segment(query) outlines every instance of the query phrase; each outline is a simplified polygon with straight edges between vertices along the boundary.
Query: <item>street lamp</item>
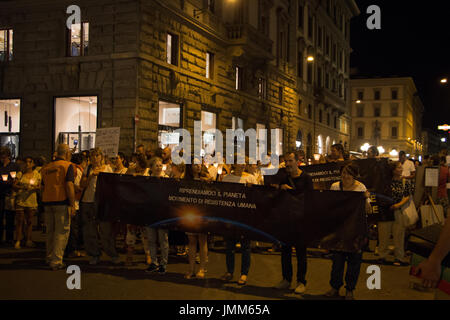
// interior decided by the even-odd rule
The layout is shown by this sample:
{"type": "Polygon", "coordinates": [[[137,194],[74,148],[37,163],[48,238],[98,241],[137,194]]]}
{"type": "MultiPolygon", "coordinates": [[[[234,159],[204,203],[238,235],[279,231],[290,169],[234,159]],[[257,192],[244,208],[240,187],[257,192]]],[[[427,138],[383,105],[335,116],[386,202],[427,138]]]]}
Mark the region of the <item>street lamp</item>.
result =
{"type": "Polygon", "coordinates": [[[447,84],[448,83],[448,79],[446,78],[444,78],[440,80],[440,83],[443,84],[447,84]]]}
{"type": "Polygon", "coordinates": [[[370,147],[370,144],[366,143],[363,145],[362,145],[360,149],[364,152],[367,152],[370,147]]]}
{"type": "Polygon", "coordinates": [[[396,149],[394,149],[389,153],[391,157],[398,157],[399,153],[396,149]]]}
{"type": "Polygon", "coordinates": [[[314,56],[310,55],[307,57],[307,61],[309,62],[313,62],[314,60],[314,56]]]}
{"type": "Polygon", "coordinates": [[[380,155],[384,154],[385,153],[385,149],[381,146],[380,146],[376,149],[378,149],[380,155]]]}

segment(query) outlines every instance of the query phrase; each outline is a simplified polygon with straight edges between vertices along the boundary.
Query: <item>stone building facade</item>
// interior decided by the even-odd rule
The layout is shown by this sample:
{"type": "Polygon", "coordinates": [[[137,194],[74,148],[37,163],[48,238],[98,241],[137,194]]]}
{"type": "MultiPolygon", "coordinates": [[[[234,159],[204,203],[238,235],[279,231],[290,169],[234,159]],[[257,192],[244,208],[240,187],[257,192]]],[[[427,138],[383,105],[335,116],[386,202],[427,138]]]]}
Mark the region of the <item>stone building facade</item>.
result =
{"type": "Polygon", "coordinates": [[[417,93],[413,78],[403,78],[394,77],[390,78],[379,78],[351,79],[352,103],[352,137],[351,150],[362,152],[360,147],[366,144],[384,147],[386,157],[391,154],[395,159],[398,152],[403,150],[412,157],[418,158],[423,155],[424,142],[422,138],[422,119],[424,107],[417,93]]]}
{"type": "Polygon", "coordinates": [[[178,127],[193,131],[194,121],[202,121],[202,126],[216,128],[224,132],[227,128],[280,129],[279,154],[296,146],[312,153],[326,153],[333,141],[349,145],[349,97],[348,90],[350,45],[350,18],[360,13],[353,0],[320,1],[306,0],[163,0],[116,0],[76,1],[81,10],[81,22],[69,30],[65,24],[70,15],[66,11],[73,1],[59,0],[0,1],[0,30],[14,35],[6,39],[11,50],[9,58],[0,60],[0,103],[13,99],[20,101],[20,155],[49,155],[65,133],[77,133],[73,126],[64,130],[62,114],[76,101],[80,111],[71,116],[81,118],[88,112],[89,125],[78,123],[79,133],[95,135],[95,128],[121,127],[120,150],[130,154],[138,143],[154,147],[173,143],[170,132],[178,127]]]}

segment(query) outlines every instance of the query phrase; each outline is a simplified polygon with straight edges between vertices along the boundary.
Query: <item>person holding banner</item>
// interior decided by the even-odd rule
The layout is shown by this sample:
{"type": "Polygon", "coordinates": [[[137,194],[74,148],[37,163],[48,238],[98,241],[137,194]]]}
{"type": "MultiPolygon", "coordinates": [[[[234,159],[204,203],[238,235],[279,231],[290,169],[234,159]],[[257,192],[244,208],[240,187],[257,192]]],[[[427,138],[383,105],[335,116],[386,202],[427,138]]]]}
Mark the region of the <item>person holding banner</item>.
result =
{"type": "MultiPolygon", "coordinates": [[[[343,284],[343,279],[345,266],[345,262],[347,262],[347,268],[345,277],[346,287],[346,291],[345,300],[354,300],[353,290],[355,290],[360,272],[360,268],[362,260],[362,249],[358,252],[349,252],[333,251],[332,262],[333,260],[330,283],[332,288],[324,295],[328,297],[339,297],[339,291],[343,284]]],[[[351,164],[349,164],[341,169],[341,177],[342,181],[333,184],[330,190],[343,191],[364,192],[366,199],[366,212],[370,212],[371,208],[370,201],[370,195],[364,184],[356,180],[358,176],[358,168],[351,164]]]]}
{"type": "Polygon", "coordinates": [[[88,254],[91,258],[88,264],[95,265],[100,261],[101,252],[97,236],[97,229],[100,229],[100,239],[102,243],[103,250],[110,256],[113,264],[120,264],[120,259],[115,247],[115,242],[112,233],[112,225],[110,221],[100,221],[97,212],[97,207],[95,201],[96,186],[98,176],[101,172],[112,173],[112,169],[108,166],[104,164],[103,154],[100,148],[96,148],[90,151],[90,167],[84,170],[82,179],[80,185],[84,189],[80,204],[80,209],[83,226],[83,233],[85,248],[88,254]]]}
{"type": "Polygon", "coordinates": [[[329,162],[336,162],[345,161],[344,151],[345,153],[345,151],[343,146],[341,146],[343,145],[339,143],[331,146],[331,154],[329,157],[329,162]]]}
{"type": "MultiPolygon", "coordinates": [[[[226,262],[227,272],[220,278],[225,281],[232,281],[235,267],[235,255],[236,245],[239,241],[241,245],[242,256],[241,267],[241,275],[238,281],[238,285],[245,285],[247,282],[248,274],[251,262],[251,241],[241,236],[240,239],[226,238],[226,262]]],[[[258,184],[254,176],[244,171],[247,164],[235,164],[231,166],[233,167],[232,173],[227,175],[223,178],[222,182],[239,183],[249,185],[258,184]]],[[[246,162],[248,165],[248,158],[246,158],[246,162]]]]}
{"type": "MultiPolygon", "coordinates": [[[[166,229],[145,227],[149,240],[149,245],[151,260],[152,261],[150,265],[145,271],[151,273],[156,272],[162,275],[166,274],[166,269],[168,262],[169,249],[168,230],[166,229]],[[161,251],[161,258],[158,265],[157,251],[156,242],[158,236],[158,239],[161,251]]],[[[165,178],[169,177],[164,173],[163,168],[163,161],[160,157],[155,157],[150,160],[150,171],[152,177],[165,178]]]]}
{"type": "MultiPolygon", "coordinates": [[[[298,195],[313,190],[313,185],[312,178],[304,171],[297,166],[299,160],[298,153],[292,152],[285,155],[285,161],[286,165],[285,169],[287,174],[284,178],[279,188],[287,191],[294,195],[298,195]]],[[[295,247],[297,259],[297,286],[294,293],[303,294],[306,290],[307,255],[307,248],[303,245],[297,245],[295,247]]],[[[278,289],[286,289],[290,288],[293,274],[292,261],[292,245],[286,245],[281,247],[281,259],[283,280],[275,287],[278,289]]]]}
{"type": "MultiPolygon", "coordinates": [[[[207,266],[206,268],[208,252],[207,234],[193,233],[187,232],[188,240],[189,241],[188,248],[189,270],[187,274],[184,275],[185,279],[190,279],[195,278],[204,279],[206,274],[207,266]],[[197,243],[199,247],[200,269],[199,267],[199,272],[195,273],[195,266],[197,251],[197,243]]],[[[204,165],[196,163],[198,164],[187,165],[184,179],[188,180],[205,181],[211,180],[209,174],[208,176],[208,171],[204,165]]]]}
{"type": "MultiPolygon", "coordinates": [[[[127,254],[126,258],[125,265],[130,266],[133,264],[134,247],[136,243],[137,238],[137,234],[140,230],[143,238],[142,241],[146,258],[146,263],[150,265],[151,263],[151,258],[149,249],[147,233],[145,229],[135,225],[127,224],[126,227],[126,232],[125,241],[127,248],[127,254]]],[[[147,170],[147,166],[146,156],[143,154],[138,154],[136,158],[136,165],[134,169],[129,172],[134,176],[148,176],[147,170]]]]}
{"type": "Polygon", "coordinates": [[[404,222],[403,214],[401,210],[402,206],[408,202],[412,192],[411,184],[405,182],[402,178],[402,173],[404,169],[401,162],[392,162],[390,166],[393,178],[390,186],[391,190],[391,195],[394,202],[387,214],[382,216],[378,224],[379,244],[378,250],[380,258],[378,263],[382,263],[386,262],[386,258],[389,253],[388,242],[392,233],[395,247],[394,252],[395,260],[393,265],[400,266],[405,266],[410,265],[404,261],[405,257],[404,246],[406,228],[404,222]]]}
{"type": "Polygon", "coordinates": [[[114,166],[114,173],[117,174],[126,174],[128,170],[127,166],[125,165],[126,163],[125,155],[121,152],[119,152],[116,157],[111,158],[113,166],[114,166]]]}

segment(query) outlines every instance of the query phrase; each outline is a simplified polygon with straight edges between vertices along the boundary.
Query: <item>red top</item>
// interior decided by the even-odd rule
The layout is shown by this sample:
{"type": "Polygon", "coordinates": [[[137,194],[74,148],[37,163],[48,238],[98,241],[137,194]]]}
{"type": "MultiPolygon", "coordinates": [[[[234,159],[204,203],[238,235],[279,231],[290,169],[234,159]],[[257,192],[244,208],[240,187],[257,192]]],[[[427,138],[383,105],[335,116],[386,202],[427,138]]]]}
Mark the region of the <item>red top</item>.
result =
{"type": "Polygon", "coordinates": [[[440,166],[439,182],[438,187],[438,198],[445,198],[447,197],[447,193],[446,186],[447,182],[450,182],[450,172],[449,167],[445,166],[440,166]]]}

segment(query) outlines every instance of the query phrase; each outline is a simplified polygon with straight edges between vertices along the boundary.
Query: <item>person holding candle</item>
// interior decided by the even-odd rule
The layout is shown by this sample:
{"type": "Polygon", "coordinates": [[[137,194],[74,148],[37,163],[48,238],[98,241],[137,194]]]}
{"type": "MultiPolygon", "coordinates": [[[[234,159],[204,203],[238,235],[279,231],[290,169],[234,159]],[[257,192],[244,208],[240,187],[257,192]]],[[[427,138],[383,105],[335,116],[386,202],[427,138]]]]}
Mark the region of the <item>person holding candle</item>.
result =
{"type": "Polygon", "coordinates": [[[115,242],[112,235],[112,225],[110,221],[101,221],[98,216],[96,202],[96,188],[98,175],[102,172],[107,173],[112,173],[112,169],[107,165],[104,164],[104,160],[103,153],[100,148],[96,148],[90,151],[90,160],[91,166],[84,170],[80,185],[84,190],[85,188],[80,204],[80,209],[83,228],[82,232],[85,248],[88,254],[91,258],[89,262],[90,265],[97,265],[100,260],[101,252],[97,235],[99,229],[100,237],[103,249],[111,258],[112,263],[116,265],[120,263],[120,259],[115,247],[115,242]]]}
{"type": "Polygon", "coordinates": [[[16,239],[15,248],[20,249],[24,231],[26,242],[26,247],[36,247],[32,241],[32,221],[33,217],[37,211],[38,206],[37,197],[37,191],[40,190],[41,176],[35,169],[34,161],[32,157],[25,157],[25,167],[23,173],[19,172],[17,174],[17,179],[15,180],[13,188],[17,191],[16,198],[16,239]]]}
{"type": "Polygon", "coordinates": [[[14,224],[15,212],[12,203],[12,189],[13,179],[10,174],[19,172],[19,168],[16,163],[11,161],[11,150],[7,147],[0,147],[0,174],[1,178],[0,183],[0,243],[3,243],[3,235],[6,230],[5,241],[8,245],[14,244],[14,224]]]}

